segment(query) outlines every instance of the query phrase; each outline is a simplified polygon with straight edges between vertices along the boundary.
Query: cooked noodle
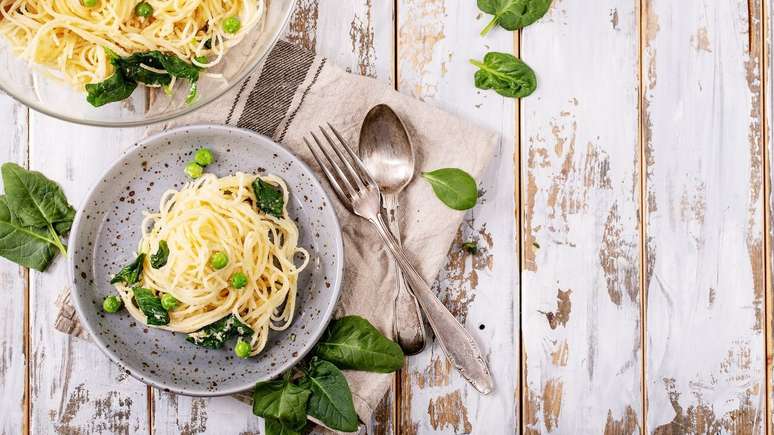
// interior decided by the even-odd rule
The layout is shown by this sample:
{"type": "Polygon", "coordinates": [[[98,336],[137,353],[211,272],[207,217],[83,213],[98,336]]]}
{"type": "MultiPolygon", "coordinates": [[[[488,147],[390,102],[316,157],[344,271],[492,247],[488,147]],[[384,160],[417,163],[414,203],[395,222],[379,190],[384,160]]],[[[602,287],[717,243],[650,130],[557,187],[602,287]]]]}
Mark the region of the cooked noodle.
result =
{"type": "MultiPolygon", "coordinates": [[[[292,321],[295,308],[298,274],[308,263],[308,252],[297,245],[299,234],[295,223],[284,208],[281,219],[259,212],[255,206],[256,198],[251,186],[256,176],[239,173],[220,179],[209,173],[178,191],[170,189],[161,197],[159,213],[147,213],[143,223],[143,235],[138,251],[146,254],[145,266],[138,285],[156,291],[159,297],[168,292],[181,303],[169,313],[171,323],[160,328],[172,331],[190,333],[231,314],[255,331],[251,339],[252,355],[258,354],[266,344],[269,330],[285,330],[292,321]],[[165,240],[169,248],[168,264],[158,269],[151,267],[148,257],[157,250],[160,240],[165,240]],[[215,251],[225,253],[229,259],[226,268],[215,271],[208,262],[215,251]],[[239,271],[248,276],[247,285],[240,289],[232,289],[229,280],[232,274],[239,271]],[[303,258],[297,267],[293,259],[297,256],[303,258]]],[[[132,299],[132,289],[122,285],[116,285],[131,315],[146,324],[146,317],[132,299]]],[[[288,189],[282,179],[274,176],[262,176],[261,180],[282,188],[286,205],[288,198],[288,189]]]]}
{"type": "Polygon", "coordinates": [[[51,68],[56,76],[81,89],[87,84],[103,81],[114,72],[106,48],[123,57],[136,53],[158,50],[205,68],[217,65],[228,50],[242,40],[245,34],[259,23],[265,12],[264,0],[146,0],[153,8],[153,17],[145,18],[136,16],[134,10],[139,0],[97,0],[97,6],[85,7],[82,0],[0,0],[0,33],[9,41],[14,52],[24,60],[51,68]],[[227,17],[238,17],[241,22],[241,29],[232,35],[223,30],[222,24],[227,17]],[[208,63],[199,63],[193,59],[198,56],[208,56],[208,63]]]}

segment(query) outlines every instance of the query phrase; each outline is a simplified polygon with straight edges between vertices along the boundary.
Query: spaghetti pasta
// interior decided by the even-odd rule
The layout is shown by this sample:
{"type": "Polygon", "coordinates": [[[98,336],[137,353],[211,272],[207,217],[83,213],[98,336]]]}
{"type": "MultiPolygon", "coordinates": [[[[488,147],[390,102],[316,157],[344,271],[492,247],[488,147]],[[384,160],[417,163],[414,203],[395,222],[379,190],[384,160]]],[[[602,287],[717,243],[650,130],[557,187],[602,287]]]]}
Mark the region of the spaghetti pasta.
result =
{"type": "Polygon", "coordinates": [[[107,49],[122,57],[155,50],[172,55],[202,68],[208,68],[217,65],[229,49],[240,42],[260,21],[265,11],[264,0],[144,0],[154,9],[151,17],[140,17],[134,12],[139,0],[98,0],[94,6],[86,6],[83,0],[0,0],[0,33],[8,40],[15,54],[30,62],[50,68],[54,76],[60,78],[82,90],[85,85],[103,81],[114,72],[107,49]],[[231,33],[224,27],[224,22],[233,17],[238,18],[241,25],[238,31],[231,33]]]}
{"type": "MultiPolygon", "coordinates": [[[[239,173],[221,179],[208,173],[179,190],[169,190],[162,196],[158,213],[147,213],[143,222],[143,234],[138,250],[145,262],[138,286],[155,292],[160,297],[170,293],[180,304],[169,312],[169,323],[158,327],[171,331],[192,333],[231,315],[255,332],[249,340],[252,356],[257,354],[266,346],[269,330],[284,330],[291,324],[294,313],[299,272],[307,266],[309,256],[306,250],[298,246],[299,233],[294,221],[289,219],[285,205],[279,218],[257,209],[258,199],[251,186],[257,176],[239,173]],[[168,247],[168,258],[164,267],[154,268],[148,259],[163,240],[168,247]],[[226,254],[229,264],[219,269],[212,266],[209,259],[217,252],[226,254]],[[248,278],[245,287],[234,288],[229,279],[236,273],[242,273],[248,278]]],[[[133,288],[118,283],[117,288],[130,314],[142,323],[148,323],[145,315],[133,298],[133,288]]],[[[275,176],[261,176],[260,180],[282,189],[284,204],[288,204],[288,190],[283,180],[275,176]]]]}

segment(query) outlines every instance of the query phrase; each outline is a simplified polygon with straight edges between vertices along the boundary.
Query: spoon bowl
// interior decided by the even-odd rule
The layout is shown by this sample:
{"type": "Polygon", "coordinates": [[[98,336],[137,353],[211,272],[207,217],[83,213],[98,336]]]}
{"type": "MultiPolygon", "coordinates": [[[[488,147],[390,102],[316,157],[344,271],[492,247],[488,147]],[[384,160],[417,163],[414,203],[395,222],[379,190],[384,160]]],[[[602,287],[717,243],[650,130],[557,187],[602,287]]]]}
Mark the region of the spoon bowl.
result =
{"type": "Polygon", "coordinates": [[[414,149],[403,122],[389,106],[381,104],[372,108],[365,117],[360,136],[360,156],[364,163],[384,194],[396,194],[403,190],[411,181],[414,177],[415,159],[414,149]]]}

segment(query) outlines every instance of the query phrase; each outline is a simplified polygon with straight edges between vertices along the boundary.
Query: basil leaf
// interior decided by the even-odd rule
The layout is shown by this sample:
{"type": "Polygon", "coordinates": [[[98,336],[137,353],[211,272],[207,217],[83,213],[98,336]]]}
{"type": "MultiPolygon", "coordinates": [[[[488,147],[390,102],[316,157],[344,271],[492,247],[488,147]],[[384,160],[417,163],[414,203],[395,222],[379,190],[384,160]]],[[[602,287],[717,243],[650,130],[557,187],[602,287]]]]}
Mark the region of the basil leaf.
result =
{"type": "Polygon", "coordinates": [[[159,269],[163,267],[167,264],[169,254],[169,250],[167,242],[165,240],[161,240],[159,243],[157,252],[151,256],[150,262],[152,267],[155,269],[159,269]]]}
{"type": "Polygon", "coordinates": [[[109,103],[120,101],[130,97],[137,86],[137,82],[125,76],[118,69],[115,73],[101,82],[84,85],[87,92],[87,100],[93,107],[99,107],[109,103]]]}
{"type": "Polygon", "coordinates": [[[364,318],[357,316],[347,316],[332,322],[319,342],[316,347],[316,355],[335,364],[338,368],[384,373],[389,373],[400,369],[404,362],[404,355],[399,345],[383,336],[379,331],[364,318]]]}
{"type": "Polygon", "coordinates": [[[305,376],[300,382],[300,386],[311,391],[307,411],[309,415],[318,419],[329,428],[347,432],[353,432],[357,430],[358,424],[358,418],[354,406],[351,392],[346,379],[341,371],[331,362],[314,358],[311,363],[309,370],[305,372],[305,376]]]}
{"type": "Polygon", "coordinates": [[[429,182],[436,196],[445,204],[449,207],[456,210],[466,210],[475,206],[477,201],[478,195],[477,186],[475,180],[466,172],[457,168],[444,168],[433,171],[422,173],[422,177],[429,182]]]}
{"type": "Polygon", "coordinates": [[[6,196],[0,196],[0,255],[20,265],[40,271],[45,270],[57,253],[57,248],[52,242],[50,233],[42,229],[23,226],[8,206],[6,196]]]}
{"type": "Polygon", "coordinates": [[[139,287],[133,289],[134,298],[138,306],[146,317],[146,323],[149,325],[153,325],[157,326],[162,325],[167,325],[170,320],[168,312],[162,306],[160,298],[151,290],[139,287]]]}
{"type": "Polygon", "coordinates": [[[470,63],[479,68],[474,77],[476,87],[485,90],[492,89],[502,96],[514,98],[521,98],[531,95],[537,87],[537,79],[533,70],[525,63],[511,54],[507,53],[490,52],[485,55],[483,62],[471,59],[470,63]]]}
{"type": "Polygon", "coordinates": [[[295,431],[286,426],[279,420],[269,417],[264,417],[265,435],[300,435],[300,431],[295,431]]]}
{"type": "Polygon", "coordinates": [[[28,226],[45,228],[59,222],[66,221],[74,216],[75,211],[68,203],[66,196],[60,186],[37,171],[29,171],[17,164],[8,162],[3,164],[1,170],[8,206],[23,225],[28,226]]]}
{"type": "Polygon", "coordinates": [[[200,329],[201,330],[188,334],[186,340],[191,343],[210,349],[218,349],[222,348],[226,341],[236,336],[251,336],[254,332],[251,328],[240,321],[237,317],[232,314],[224,317],[217,321],[200,329]]]}
{"type": "Polygon", "coordinates": [[[111,279],[110,283],[115,284],[121,282],[128,286],[131,286],[139,282],[143,270],[145,255],[144,253],[139,255],[133,262],[124,267],[111,279]]]}
{"type": "Polygon", "coordinates": [[[272,215],[278,218],[282,217],[284,202],[284,197],[282,189],[279,187],[266,182],[259,178],[256,178],[252,184],[253,190],[256,197],[258,208],[265,213],[272,215]]]}
{"type": "Polygon", "coordinates": [[[306,415],[307,403],[311,393],[308,389],[292,384],[286,379],[281,380],[258,383],[255,388],[253,395],[253,413],[257,416],[279,420],[286,427],[294,431],[301,431],[306,425],[306,415]]]}
{"type": "Polygon", "coordinates": [[[533,23],[545,15],[549,9],[551,4],[551,0],[477,0],[478,8],[483,12],[494,15],[492,19],[482,31],[480,36],[485,36],[488,32],[498,24],[507,30],[516,30],[527,26],[533,23]]]}

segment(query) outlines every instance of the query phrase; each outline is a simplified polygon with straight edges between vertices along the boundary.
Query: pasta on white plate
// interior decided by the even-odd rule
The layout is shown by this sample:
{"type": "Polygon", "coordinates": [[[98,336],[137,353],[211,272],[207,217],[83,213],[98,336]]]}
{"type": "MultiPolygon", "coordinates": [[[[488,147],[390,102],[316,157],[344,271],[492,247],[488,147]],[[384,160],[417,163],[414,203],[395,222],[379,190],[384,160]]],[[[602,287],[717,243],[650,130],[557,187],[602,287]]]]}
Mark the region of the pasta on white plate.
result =
{"type": "Polygon", "coordinates": [[[309,253],[298,245],[299,233],[296,224],[287,214],[288,189],[283,180],[275,176],[259,176],[237,173],[221,179],[209,173],[177,190],[169,190],[161,198],[159,212],[146,213],[136,264],[125,267],[113,281],[129,313],[142,323],[171,331],[188,333],[188,341],[210,348],[221,348],[229,338],[238,336],[250,345],[249,356],[257,355],[266,344],[270,330],[284,330],[292,323],[295,308],[299,273],[308,265],[309,253]],[[166,305],[166,300],[174,301],[172,309],[166,305]],[[136,273],[133,278],[128,278],[127,271],[136,273]]]}
{"type": "MultiPolygon", "coordinates": [[[[172,61],[182,61],[198,69],[210,68],[220,63],[229,49],[240,42],[248,32],[253,30],[266,13],[264,0],[0,0],[0,31],[17,55],[33,64],[44,66],[54,76],[91,93],[87,86],[102,83],[111,78],[158,87],[163,86],[170,87],[178,78],[191,76],[175,75],[175,69],[167,68],[172,61]],[[126,68],[116,68],[128,56],[157,52],[171,60],[160,63],[152,58],[137,58],[134,66],[159,75],[151,77],[126,68]],[[115,73],[117,69],[123,70],[123,75],[115,73]]],[[[117,93],[112,100],[117,101],[126,94],[117,93]]]]}

